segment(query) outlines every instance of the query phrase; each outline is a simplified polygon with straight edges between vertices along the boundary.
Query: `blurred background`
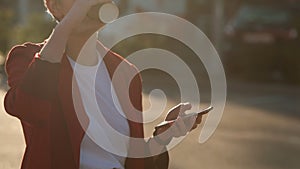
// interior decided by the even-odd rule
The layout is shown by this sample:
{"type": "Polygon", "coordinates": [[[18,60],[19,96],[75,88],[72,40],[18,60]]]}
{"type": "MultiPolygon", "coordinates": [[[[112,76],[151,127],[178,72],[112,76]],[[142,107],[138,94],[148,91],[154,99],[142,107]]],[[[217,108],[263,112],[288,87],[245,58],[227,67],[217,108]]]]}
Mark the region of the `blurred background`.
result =
{"type": "MultiPolygon", "coordinates": [[[[300,18],[300,0],[146,0],[117,0],[121,16],[142,12],[163,12],[179,16],[191,22],[202,30],[216,47],[222,61],[226,74],[228,86],[228,93],[227,102],[221,123],[212,138],[204,144],[197,144],[200,129],[191,133],[181,144],[171,151],[171,169],[213,169],[217,168],[234,169],[246,168],[271,169],[300,169],[300,143],[300,18]]],[[[14,45],[26,42],[41,42],[49,36],[56,23],[46,11],[41,0],[0,0],[0,73],[1,95],[2,101],[7,89],[4,64],[7,53],[14,45]]],[[[175,39],[160,35],[147,34],[132,37],[122,41],[115,46],[113,50],[125,57],[136,51],[147,48],[161,48],[172,52],[182,59],[192,69],[201,93],[201,107],[205,107],[210,104],[211,89],[207,73],[202,63],[195,54],[185,45],[175,39]]],[[[16,169],[20,167],[23,152],[25,146],[20,124],[18,120],[7,115],[1,105],[0,120],[0,168],[7,168],[16,169]]],[[[166,110],[181,101],[179,88],[175,80],[168,73],[158,70],[146,70],[142,72],[143,80],[144,104],[145,108],[150,106],[148,94],[154,89],[159,88],[164,91],[168,99],[168,104],[166,110]]],[[[146,126],[146,134],[150,135],[154,125],[160,120],[146,126]]],[[[161,103],[162,97],[153,97],[151,102],[161,103]]],[[[177,67],[170,62],[170,66],[177,67]]],[[[172,29],[180,30],[180,27],[172,29]]]]}

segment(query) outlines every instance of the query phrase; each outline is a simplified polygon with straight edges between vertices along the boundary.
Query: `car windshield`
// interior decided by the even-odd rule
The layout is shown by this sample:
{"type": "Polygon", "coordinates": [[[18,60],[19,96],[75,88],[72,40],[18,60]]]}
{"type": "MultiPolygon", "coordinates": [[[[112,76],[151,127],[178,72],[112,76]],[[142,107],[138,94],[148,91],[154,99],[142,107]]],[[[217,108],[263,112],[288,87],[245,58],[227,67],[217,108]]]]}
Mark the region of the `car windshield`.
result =
{"type": "Polygon", "coordinates": [[[284,9],[275,8],[258,6],[244,6],[239,10],[238,15],[235,21],[235,26],[240,27],[247,27],[254,24],[257,25],[266,26],[281,25],[287,25],[290,19],[290,15],[288,11],[284,9]]]}

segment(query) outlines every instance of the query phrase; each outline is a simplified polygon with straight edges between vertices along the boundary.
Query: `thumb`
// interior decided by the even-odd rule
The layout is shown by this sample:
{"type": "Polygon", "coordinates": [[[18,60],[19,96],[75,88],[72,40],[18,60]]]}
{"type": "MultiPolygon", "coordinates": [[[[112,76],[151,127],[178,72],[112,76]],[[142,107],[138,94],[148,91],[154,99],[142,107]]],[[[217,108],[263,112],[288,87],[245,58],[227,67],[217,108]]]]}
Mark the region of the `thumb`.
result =
{"type": "Polygon", "coordinates": [[[169,111],[165,119],[165,121],[169,121],[177,119],[178,116],[184,114],[185,111],[190,110],[192,106],[191,105],[188,101],[187,103],[181,103],[177,105],[171,109],[169,111]]]}

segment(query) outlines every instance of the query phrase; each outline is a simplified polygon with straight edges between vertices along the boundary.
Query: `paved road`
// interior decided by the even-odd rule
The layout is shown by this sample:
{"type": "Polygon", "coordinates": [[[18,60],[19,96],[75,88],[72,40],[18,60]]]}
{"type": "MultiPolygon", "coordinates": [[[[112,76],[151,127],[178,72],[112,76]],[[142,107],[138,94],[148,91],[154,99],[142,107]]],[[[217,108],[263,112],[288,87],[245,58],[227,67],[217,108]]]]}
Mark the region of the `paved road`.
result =
{"type": "MultiPolygon", "coordinates": [[[[297,87],[258,85],[236,84],[229,86],[229,99],[221,122],[215,134],[209,141],[204,144],[198,144],[197,140],[200,132],[200,128],[192,133],[180,144],[170,152],[171,156],[171,169],[254,169],[300,169],[299,159],[300,155],[300,136],[299,97],[299,88],[297,87]]],[[[20,125],[18,120],[5,114],[1,105],[0,114],[0,169],[15,169],[19,168],[24,148],[24,140],[21,131],[20,125]]],[[[148,136],[151,132],[151,128],[155,123],[147,125],[146,130],[148,136]]],[[[175,105],[175,102],[169,102],[168,107],[175,105]]],[[[4,92],[0,92],[0,98],[3,98],[4,92]]],[[[161,100],[157,98],[155,102],[159,103],[161,100]]]]}

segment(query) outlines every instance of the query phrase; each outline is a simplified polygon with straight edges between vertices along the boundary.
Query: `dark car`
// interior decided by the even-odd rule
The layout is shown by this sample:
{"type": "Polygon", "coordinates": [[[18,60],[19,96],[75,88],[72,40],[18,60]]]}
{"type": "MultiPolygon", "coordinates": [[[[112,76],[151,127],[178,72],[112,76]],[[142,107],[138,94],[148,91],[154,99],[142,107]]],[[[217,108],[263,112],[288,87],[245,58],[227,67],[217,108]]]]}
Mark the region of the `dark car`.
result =
{"type": "Polygon", "coordinates": [[[243,5],[237,13],[225,27],[225,35],[228,40],[237,40],[241,42],[248,43],[273,43],[279,40],[295,40],[298,36],[298,32],[292,24],[292,16],[289,10],[285,8],[281,7],[274,7],[271,5],[267,6],[251,5],[243,5]]]}
{"type": "Polygon", "coordinates": [[[282,81],[286,80],[291,81],[295,79],[300,82],[300,71],[299,66],[295,66],[295,63],[300,63],[300,58],[299,41],[297,27],[293,25],[296,19],[290,9],[283,5],[281,6],[270,5],[244,4],[239,9],[236,14],[226,25],[224,30],[223,57],[227,70],[233,75],[247,79],[271,80],[282,81]]]}

